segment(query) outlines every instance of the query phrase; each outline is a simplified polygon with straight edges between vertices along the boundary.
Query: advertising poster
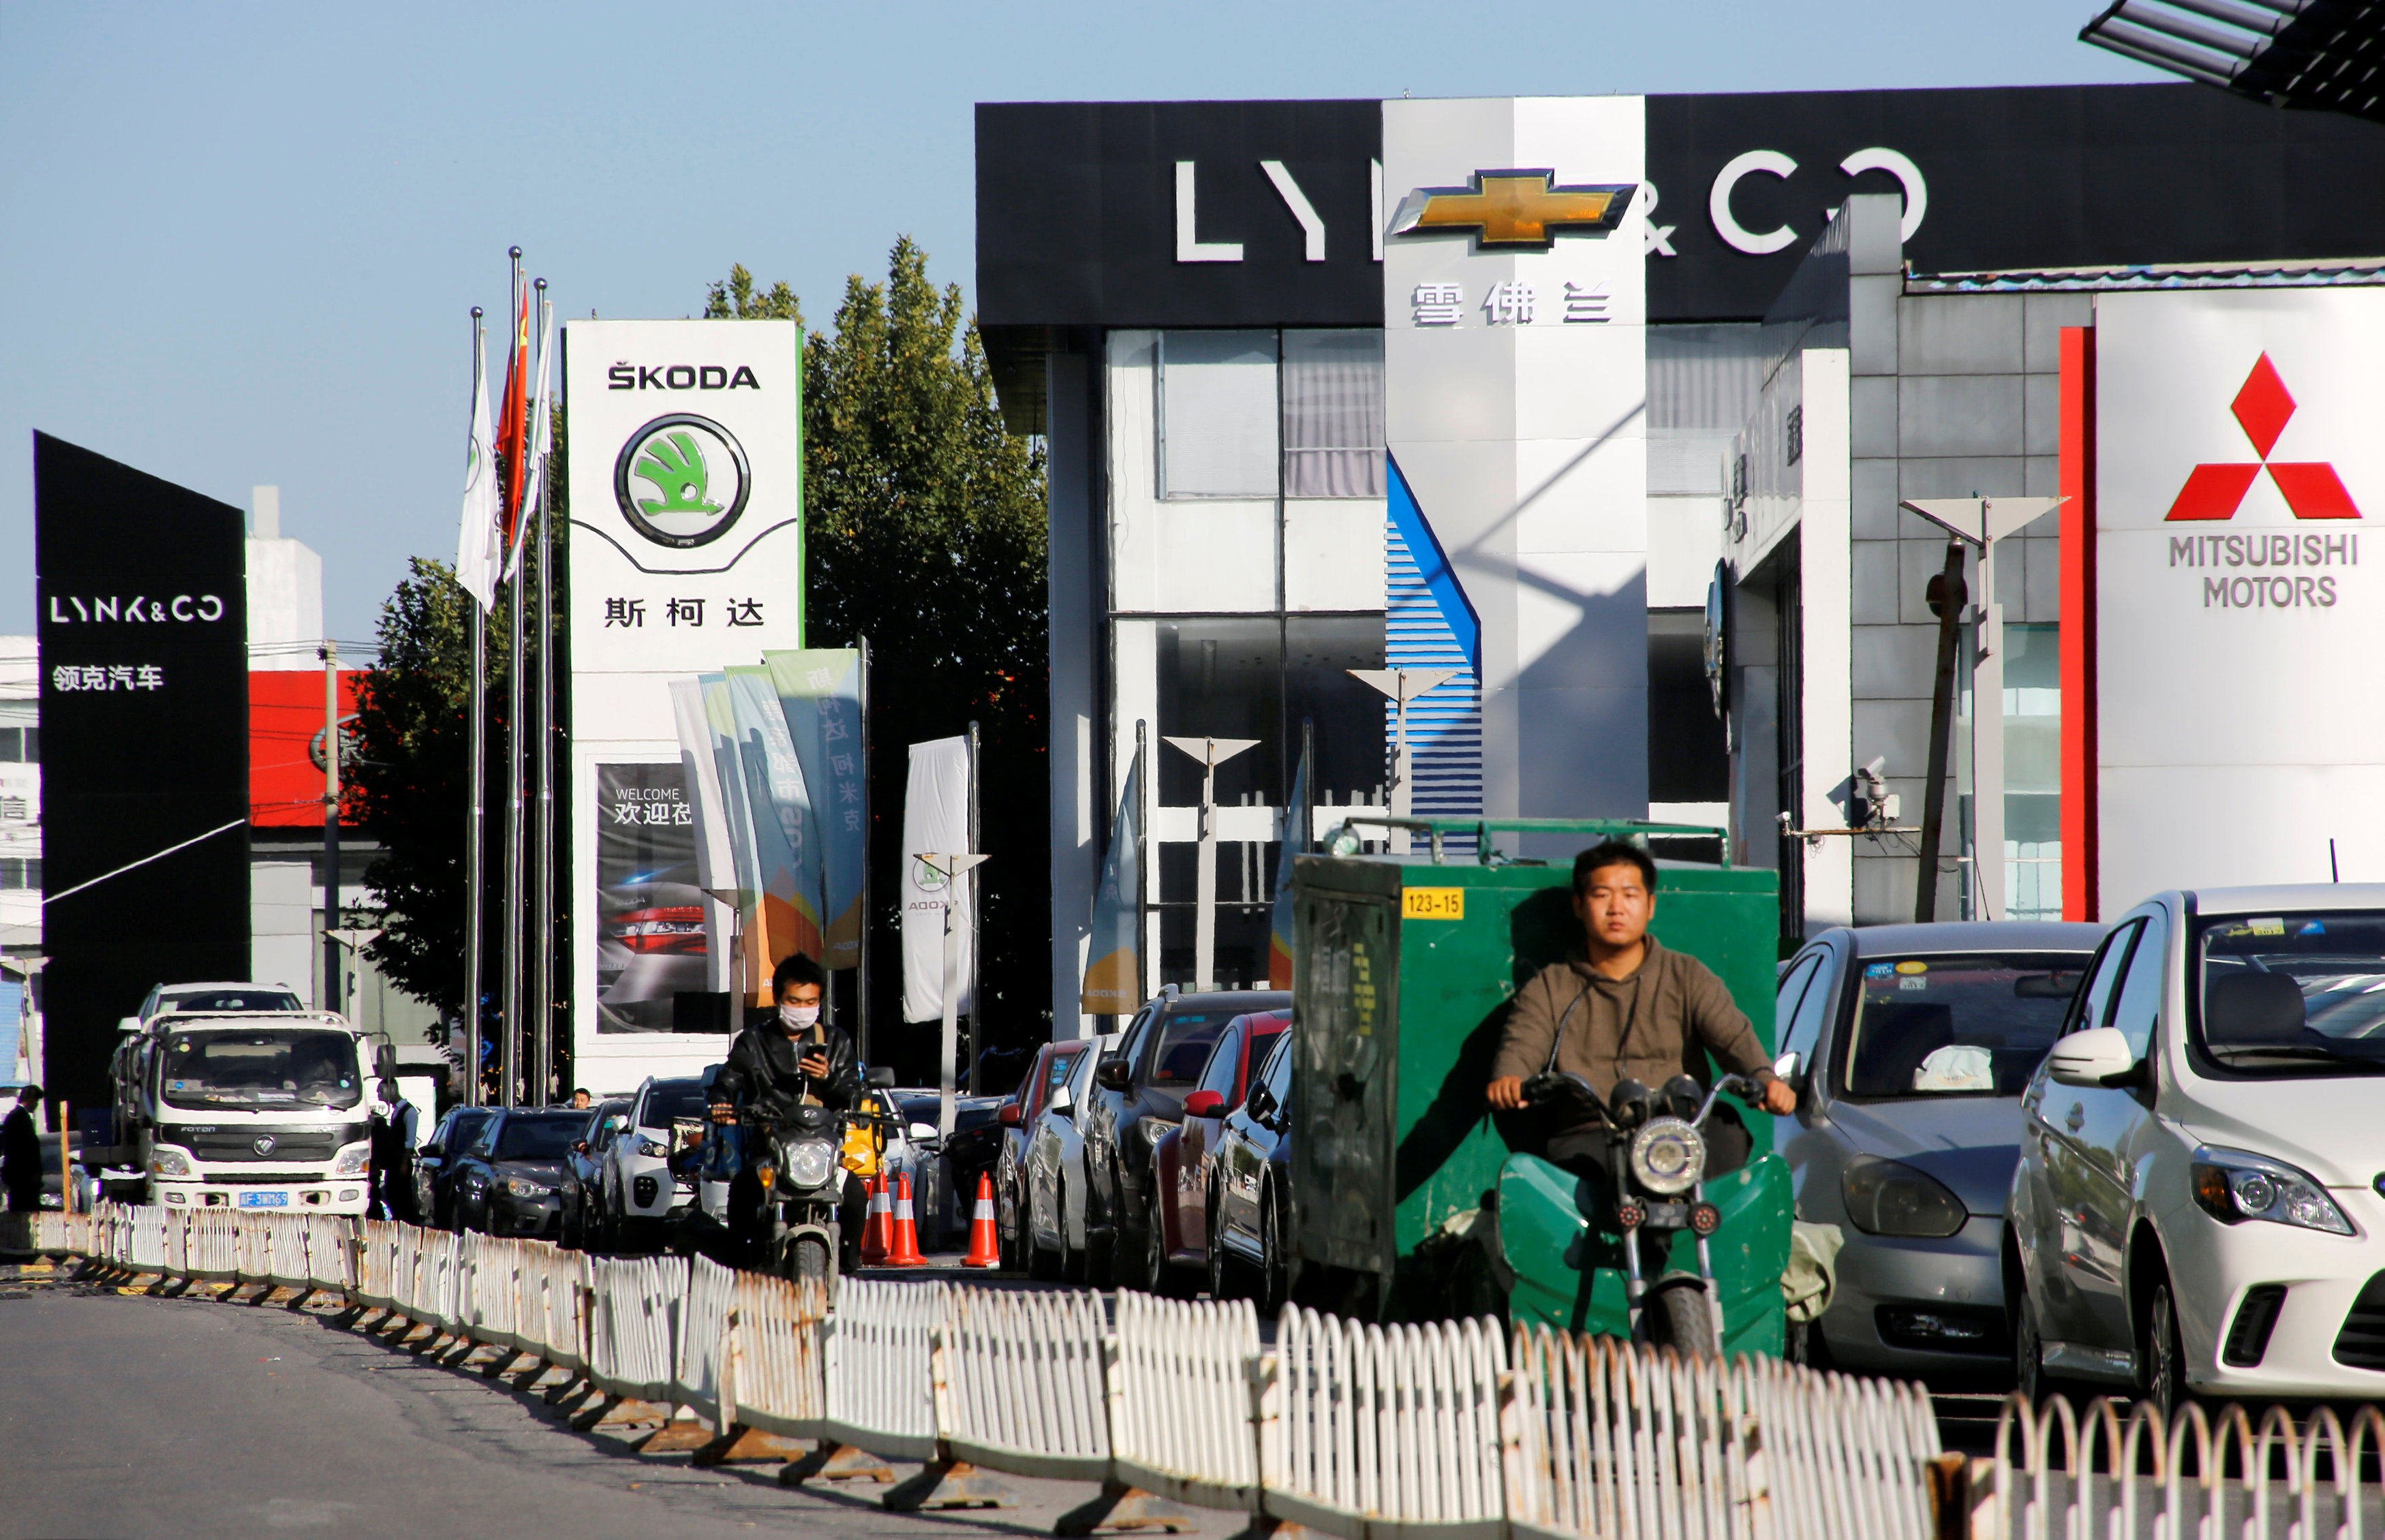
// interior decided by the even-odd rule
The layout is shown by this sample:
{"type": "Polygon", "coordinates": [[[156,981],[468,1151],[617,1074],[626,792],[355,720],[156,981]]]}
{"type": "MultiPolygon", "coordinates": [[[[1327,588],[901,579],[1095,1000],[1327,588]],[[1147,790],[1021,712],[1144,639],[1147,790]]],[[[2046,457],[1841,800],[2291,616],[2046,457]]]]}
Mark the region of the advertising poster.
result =
{"type": "Polygon", "coordinates": [[[822,871],[825,964],[832,969],[857,967],[861,961],[863,880],[867,858],[868,785],[862,746],[862,656],[857,648],[768,652],[764,656],[805,783],[814,795],[814,833],[822,871]]]}
{"type": "MultiPolygon", "coordinates": [[[[575,1079],[602,1093],[630,1090],[648,1074],[693,1073],[721,1058],[727,1039],[714,1033],[671,1033],[681,994],[712,997],[697,1020],[722,1020],[717,997],[730,991],[749,1001],[768,983],[768,967],[802,938],[800,863],[785,845],[808,814],[791,743],[758,720],[741,727],[730,670],[760,670],[765,652],[803,646],[801,329],[793,321],[587,321],[564,327],[570,520],[573,769],[572,885],[589,900],[576,905],[575,1079]],[[669,844],[632,849],[629,824],[610,821],[632,806],[670,808],[669,844]],[[611,931],[615,923],[680,926],[692,915],[702,933],[611,931]],[[625,920],[656,886],[654,908],[681,912],[625,920]],[[683,743],[694,717],[710,742],[683,743]],[[650,950],[632,949],[638,933],[656,939],[650,950]],[[697,684],[694,713],[680,685],[697,684]]],[[[778,699],[766,676],[759,692],[777,718],[778,699]]],[[[641,820],[639,838],[663,832],[641,820]]]]}

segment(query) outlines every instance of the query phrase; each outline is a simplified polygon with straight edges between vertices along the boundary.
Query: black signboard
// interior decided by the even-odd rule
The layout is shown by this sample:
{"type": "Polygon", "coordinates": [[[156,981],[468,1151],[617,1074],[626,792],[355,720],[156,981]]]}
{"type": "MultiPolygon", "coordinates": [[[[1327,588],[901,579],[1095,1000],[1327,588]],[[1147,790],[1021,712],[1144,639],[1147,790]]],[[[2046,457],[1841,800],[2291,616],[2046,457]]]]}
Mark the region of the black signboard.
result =
{"type": "Polygon", "coordinates": [[[44,784],[44,1082],[54,1094],[88,1106],[104,1099],[118,1022],[158,983],[244,979],[249,970],[248,720],[243,516],[240,510],[45,434],[35,434],[36,568],[44,784]]]}

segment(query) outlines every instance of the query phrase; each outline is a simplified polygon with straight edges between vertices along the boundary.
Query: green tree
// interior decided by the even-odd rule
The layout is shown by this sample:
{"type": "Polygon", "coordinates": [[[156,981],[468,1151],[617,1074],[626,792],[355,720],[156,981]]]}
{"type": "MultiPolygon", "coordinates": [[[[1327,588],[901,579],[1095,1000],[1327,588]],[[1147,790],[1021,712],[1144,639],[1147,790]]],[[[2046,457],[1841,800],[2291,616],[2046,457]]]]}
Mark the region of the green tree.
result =
{"type": "MultiPolygon", "coordinates": [[[[981,908],[980,990],[989,1042],[1044,1037],[1049,1017],[1048,767],[1044,462],[1043,446],[1005,431],[980,338],[956,284],[938,289],[928,276],[926,255],[906,236],[893,244],[884,282],[850,278],[830,334],[807,337],[805,362],[806,632],[816,645],[845,645],[866,635],[871,652],[872,888],[878,908],[872,998],[881,1026],[898,1020],[901,819],[909,744],[980,729],[981,819],[988,855],[981,908]]],[[[717,319],[802,319],[796,294],[783,282],[762,293],[741,265],[710,288],[705,314],[717,319]]]]}

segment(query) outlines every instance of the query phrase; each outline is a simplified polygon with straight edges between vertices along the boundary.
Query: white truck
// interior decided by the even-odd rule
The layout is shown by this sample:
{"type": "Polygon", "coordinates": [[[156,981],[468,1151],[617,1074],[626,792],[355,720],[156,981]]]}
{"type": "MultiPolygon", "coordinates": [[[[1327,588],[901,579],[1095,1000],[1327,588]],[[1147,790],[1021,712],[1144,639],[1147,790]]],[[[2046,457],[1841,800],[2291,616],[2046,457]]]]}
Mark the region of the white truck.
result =
{"type": "Polygon", "coordinates": [[[114,1060],[119,1157],[142,1176],[144,1200],[176,1207],[361,1215],[369,1200],[372,1084],[396,1070],[393,1048],[332,1013],[298,1010],[213,1012],[181,1010],[158,1016],[125,1038],[114,1060]]]}

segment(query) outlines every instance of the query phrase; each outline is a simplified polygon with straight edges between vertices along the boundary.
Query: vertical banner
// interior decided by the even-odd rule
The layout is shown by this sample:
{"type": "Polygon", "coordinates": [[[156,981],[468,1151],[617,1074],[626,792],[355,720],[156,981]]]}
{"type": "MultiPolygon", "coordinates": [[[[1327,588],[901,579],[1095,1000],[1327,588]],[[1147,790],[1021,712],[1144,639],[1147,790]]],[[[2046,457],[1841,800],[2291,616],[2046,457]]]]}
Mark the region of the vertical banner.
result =
{"type": "Polygon", "coordinates": [[[157,982],[250,977],[249,735],[245,532],[243,511],[45,434],[34,434],[35,547],[44,802],[44,1055],[35,1078],[76,1108],[105,1107],[118,1024],[157,982]]]}
{"type": "Polygon", "coordinates": [[[911,745],[904,820],[903,939],[905,1021],[917,1022],[942,1019],[944,1003],[944,910],[951,905],[960,930],[957,1013],[967,1014],[974,1009],[975,943],[967,924],[972,874],[950,882],[917,858],[922,853],[968,853],[970,765],[968,739],[955,737],[911,745]]]}
{"type": "Polygon", "coordinates": [[[1080,1011],[1093,1015],[1130,1015],[1143,1004],[1141,874],[1143,757],[1139,748],[1127,778],[1111,833],[1108,852],[1094,899],[1090,929],[1089,960],[1081,990],[1080,1011]]]}
{"type": "Polygon", "coordinates": [[[699,680],[680,680],[669,684],[680,745],[682,775],[692,810],[697,883],[706,895],[707,963],[705,991],[723,993],[731,987],[729,978],[730,918],[739,900],[734,848],[730,841],[729,820],[699,680]]]}
{"type": "Polygon", "coordinates": [[[1305,732],[1302,754],[1287,805],[1274,890],[1267,966],[1268,988],[1281,990],[1292,987],[1293,946],[1293,878],[1295,856],[1309,850],[1313,833],[1313,817],[1309,804],[1310,753],[1305,732]]]}
{"type": "Polygon", "coordinates": [[[810,798],[768,669],[755,665],[734,667],[725,670],[753,808],[759,859],[762,940],[753,949],[762,976],[753,1004],[768,1007],[768,977],[780,960],[798,953],[817,958],[820,953],[820,870],[810,798]]]}
{"type": "Polygon", "coordinates": [[[867,781],[861,721],[862,664],[859,649],[773,651],[764,656],[806,786],[812,790],[825,905],[822,914],[825,941],[824,964],[831,969],[857,967],[862,955],[862,897],[868,831],[867,781]]]}
{"type": "Polygon", "coordinates": [[[742,916],[720,936],[721,908],[692,896],[708,921],[700,968],[688,954],[658,987],[673,993],[718,989],[734,947],[743,992],[804,933],[800,870],[779,795],[802,780],[769,690],[768,718],[740,723],[738,687],[721,675],[732,666],[756,667],[764,651],[803,645],[801,329],[793,321],[588,321],[564,327],[565,392],[569,464],[569,643],[572,744],[572,861],[575,1080],[603,1093],[630,1090],[647,1075],[692,1073],[720,1058],[726,1039],[701,1033],[670,1036],[673,1001],[661,997],[633,1011],[609,1008],[635,970],[599,979],[628,950],[628,937],[604,933],[611,872],[600,843],[607,787],[625,787],[666,768],[690,820],[678,831],[684,889],[716,897],[731,886],[718,862],[727,845],[742,916]],[[671,683],[697,679],[702,732],[671,683]],[[709,746],[719,808],[702,771],[709,746]]]}

